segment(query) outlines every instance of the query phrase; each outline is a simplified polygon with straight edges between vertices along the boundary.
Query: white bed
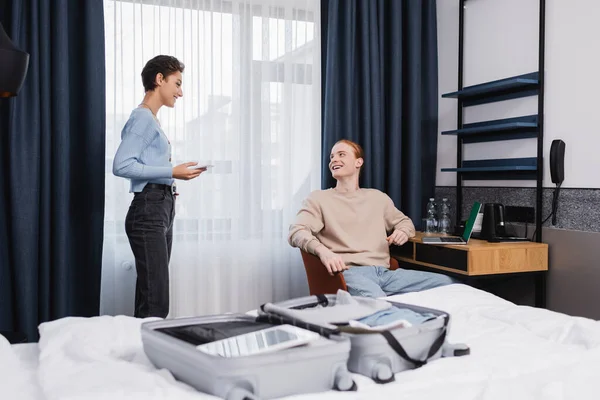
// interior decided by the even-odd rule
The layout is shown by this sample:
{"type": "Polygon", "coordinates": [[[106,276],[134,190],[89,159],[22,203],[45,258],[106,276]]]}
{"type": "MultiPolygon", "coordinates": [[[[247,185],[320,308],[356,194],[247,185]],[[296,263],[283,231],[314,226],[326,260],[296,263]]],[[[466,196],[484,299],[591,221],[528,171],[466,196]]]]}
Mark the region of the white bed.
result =
{"type": "MultiPolygon", "coordinates": [[[[516,306],[497,297],[465,285],[453,285],[422,292],[396,296],[391,299],[449,311],[452,317],[449,341],[469,344],[472,355],[437,360],[419,369],[397,374],[395,383],[379,385],[364,377],[355,375],[359,390],[351,393],[331,392],[288,397],[287,399],[417,399],[421,400],[518,399],[599,399],[600,395],[595,387],[600,381],[600,322],[528,307],[516,306]]],[[[0,343],[0,399],[53,399],[211,399],[215,397],[199,393],[175,381],[168,372],[156,370],[144,356],[139,335],[139,320],[127,317],[99,317],[90,319],[68,318],[40,325],[41,338],[39,344],[9,346],[6,341],[0,343]]]]}

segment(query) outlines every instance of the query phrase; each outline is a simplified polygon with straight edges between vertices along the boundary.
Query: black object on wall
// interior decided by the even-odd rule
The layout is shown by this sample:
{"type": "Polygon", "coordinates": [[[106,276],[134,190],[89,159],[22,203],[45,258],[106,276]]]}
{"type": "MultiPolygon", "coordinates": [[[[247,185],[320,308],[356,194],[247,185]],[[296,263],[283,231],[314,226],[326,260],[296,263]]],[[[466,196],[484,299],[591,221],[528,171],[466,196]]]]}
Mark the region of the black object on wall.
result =
{"type": "Polygon", "coordinates": [[[103,2],[90,0],[80,1],[22,0],[18,2],[0,1],[0,21],[16,45],[31,52],[27,77],[17,98],[0,99],[0,257],[0,331],[25,333],[29,341],[37,340],[38,323],[66,316],[93,316],[99,313],[104,208],[105,140],[105,63],[103,2]]]}
{"type": "Polygon", "coordinates": [[[566,145],[565,142],[559,139],[557,139],[552,141],[550,152],[550,163],[549,161],[552,182],[558,185],[562,184],[564,177],[564,163],[565,149],[566,145]]]}
{"type": "Polygon", "coordinates": [[[552,216],[552,225],[556,225],[557,223],[558,202],[561,186],[564,180],[564,159],[566,146],[565,142],[559,139],[557,139],[552,142],[550,150],[550,164],[551,180],[556,186],[553,197],[551,216],[552,216]]]}
{"type": "Polygon", "coordinates": [[[410,216],[418,227],[428,198],[434,196],[437,153],[437,123],[438,115],[436,5],[434,0],[413,1],[405,0],[322,0],[322,54],[323,70],[322,137],[323,189],[335,186],[328,167],[330,150],[337,140],[346,138],[358,143],[365,149],[365,165],[361,173],[361,186],[375,188],[387,192],[397,207],[410,216]]]}

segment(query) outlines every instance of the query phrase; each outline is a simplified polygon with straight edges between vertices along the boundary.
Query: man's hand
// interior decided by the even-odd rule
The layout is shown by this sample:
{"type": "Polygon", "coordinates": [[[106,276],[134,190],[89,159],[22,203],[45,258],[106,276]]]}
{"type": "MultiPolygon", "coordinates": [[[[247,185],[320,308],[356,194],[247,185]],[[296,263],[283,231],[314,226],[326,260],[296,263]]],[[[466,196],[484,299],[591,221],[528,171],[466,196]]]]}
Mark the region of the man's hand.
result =
{"type": "Polygon", "coordinates": [[[199,164],[196,162],[189,162],[178,165],[172,169],[172,174],[173,178],[183,180],[190,180],[195,178],[199,176],[203,172],[207,170],[206,168],[198,168],[194,169],[188,168],[199,164]]]}
{"type": "Polygon", "coordinates": [[[402,231],[397,229],[391,234],[391,235],[387,237],[387,241],[389,245],[395,244],[396,245],[400,246],[404,244],[408,241],[408,235],[402,231]]]}
{"type": "Polygon", "coordinates": [[[315,251],[320,259],[322,263],[326,268],[329,274],[332,276],[337,273],[342,272],[350,268],[343,262],[341,257],[330,250],[323,245],[320,245],[315,251]]]}

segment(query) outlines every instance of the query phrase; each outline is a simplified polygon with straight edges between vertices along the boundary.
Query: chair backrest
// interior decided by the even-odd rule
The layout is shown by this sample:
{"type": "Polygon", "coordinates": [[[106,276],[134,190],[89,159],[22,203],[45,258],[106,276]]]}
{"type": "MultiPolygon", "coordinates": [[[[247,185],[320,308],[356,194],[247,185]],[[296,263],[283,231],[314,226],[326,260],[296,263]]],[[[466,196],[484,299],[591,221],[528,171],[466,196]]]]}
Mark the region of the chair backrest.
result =
{"type": "MultiPolygon", "coordinates": [[[[306,272],[309,288],[310,295],[325,294],[335,294],[340,289],[347,290],[347,286],[343,275],[339,273],[333,276],[329,275],[327,270],[318,257],[301,250],[303,262],[306,272]]],[[[392,257],[390,257],[390,269],[393,270],[399,268],[398,261],[392,257]]]]}
{"type": "Polygon", "coordinates": [[[309,288],[310,295],[325,294],[333,294],[337,293],[338,289],[347,290],[347,287],[343,275],[339,273],[333,276],[330,276],[326,268],[316,256],[301,250],[301,254],[306,272],[309,288]]]}

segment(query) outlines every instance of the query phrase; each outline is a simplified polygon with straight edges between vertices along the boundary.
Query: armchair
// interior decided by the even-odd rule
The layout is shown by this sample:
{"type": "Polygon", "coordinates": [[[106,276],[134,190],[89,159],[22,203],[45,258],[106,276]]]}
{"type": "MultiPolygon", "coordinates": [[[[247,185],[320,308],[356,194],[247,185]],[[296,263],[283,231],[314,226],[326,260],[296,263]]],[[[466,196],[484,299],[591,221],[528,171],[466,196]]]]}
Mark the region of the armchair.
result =
{"type": "MultiPolygon", "coordinates": [[[[337,293],[338,289],[347,290],[346,283],[342,274],[340,273],[330,276],[326,268],[321,262],[319,258],[300,249],[306,273],[310,292],[311,295],[322,294],[333,294],[337,293]]],[[[390,269],[393,270],[399,268],[398,261],[392,257],[390,257],[390,269]]]]}

